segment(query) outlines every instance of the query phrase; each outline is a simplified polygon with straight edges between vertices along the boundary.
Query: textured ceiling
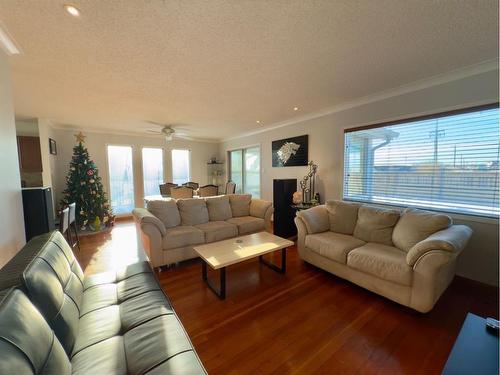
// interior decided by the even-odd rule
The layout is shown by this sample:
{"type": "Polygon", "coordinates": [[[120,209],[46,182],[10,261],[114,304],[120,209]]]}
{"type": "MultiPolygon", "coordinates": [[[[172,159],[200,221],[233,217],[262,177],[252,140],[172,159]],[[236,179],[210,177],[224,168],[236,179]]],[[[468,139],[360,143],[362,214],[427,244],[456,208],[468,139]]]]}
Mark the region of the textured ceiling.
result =
{"type": "Polygon", "coordinates": [[[23,50],[22,56],[11,56],[16,116],[49,118],[56,124],[104,130],[141,131],[150,127],[145,120],[182,125],[192,130],[193,136],[218,139],[232,136],[317,111],[358,98],[476,63],[496,58],[498,54],[498,0],[445,1],[423,0],[308,1],[300,0],[226,0],[71,1],[81,9],[82,15],[77,19],[65,13],[60,0],[2,0],[0,4],[0,20],[23,50]],[[294,113],[293,106],[301,107],[294,113]]]}

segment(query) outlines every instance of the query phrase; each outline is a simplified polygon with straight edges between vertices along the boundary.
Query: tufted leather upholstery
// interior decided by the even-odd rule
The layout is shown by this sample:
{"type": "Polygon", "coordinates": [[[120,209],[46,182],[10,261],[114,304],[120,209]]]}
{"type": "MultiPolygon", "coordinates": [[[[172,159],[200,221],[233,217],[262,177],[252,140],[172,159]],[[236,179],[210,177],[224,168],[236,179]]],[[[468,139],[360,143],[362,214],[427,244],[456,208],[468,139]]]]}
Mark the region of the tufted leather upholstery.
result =
{"type": "MultiPolygon", "coordinates": [[[[183,327],[159,285],[147,262],[139,262],[116,272],[105,273],[85,278],[69,246],[59,232],[53,232],[42,245],[36,257],[31,261],[22,274],[22,285],[29,300],[18,290],[12,293],[23,302],[21,314],[15,307],[8,307],[22,316],[40,311],[40,327],[29,325],[29,327],[18,326],[10,328],[3,325],[2,310],[4,304],[0,305],[0,337],[5,334],[18,335],[17,331],[28,330],[33,335],[43,333],[43,342],[37,341],[40,352],[35,353],[44,358],[53,352],[51,345],[61,349],[62,355],[56,350],[58,364],[54,373],[144,374],[150,371],[177,374],[206,374],[183,327]],[[58,357],[66,358],[67,363],[58,357]],[[45,351],[45,356],[40,355],[45,351]]],[[[18,348],[29,353],[31,346],[28,333],[20,336],[18,348]]],[[[9,362],[0,347],[0,363],[9,362]]],[[[34,373],[45,373],[34,368],[34,373]]],[[[12,304],[6,296],[7,304],[12,304]]],[[[12,370],[19,365],[13,364],[12,370]]]]}
{"type": "Polygon", "coordinates": [[[60,343],[40,313],[21,290],[13,288],[3,292],[0,298],[0,374],[7,374],[59,374],[63,375],[71,373],[71,363],[60,343]]]}
{"type": "Polygon", "coordinates": [[[58,337],[67,353],[71,353],[78,331],[78,324],[83,298],[83,273],[68,244],[59,232],[55,232],[41,247],[40,251],[23,272],[23,283],[31,300],[39,309],[58,337]]]}

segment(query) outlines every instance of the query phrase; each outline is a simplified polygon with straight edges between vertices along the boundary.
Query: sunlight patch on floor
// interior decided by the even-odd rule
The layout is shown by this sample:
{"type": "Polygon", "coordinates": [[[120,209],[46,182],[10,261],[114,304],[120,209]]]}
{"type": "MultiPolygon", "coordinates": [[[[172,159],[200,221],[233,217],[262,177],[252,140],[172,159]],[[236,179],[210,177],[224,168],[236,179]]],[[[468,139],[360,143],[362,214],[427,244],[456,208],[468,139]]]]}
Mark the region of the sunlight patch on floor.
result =
{"type": "Polygon", "coordinates": [[[90,274],[123,268],[125,266],[139,261],[145,259],[140,257],[137,245],[137,237],[134,223],[127,222],[123,223],[117,223],[110,234],[104,235],[107,237],[102,239],[97,247],[93,252],[90,260],[85,270],[85,274],[90,274]]]}

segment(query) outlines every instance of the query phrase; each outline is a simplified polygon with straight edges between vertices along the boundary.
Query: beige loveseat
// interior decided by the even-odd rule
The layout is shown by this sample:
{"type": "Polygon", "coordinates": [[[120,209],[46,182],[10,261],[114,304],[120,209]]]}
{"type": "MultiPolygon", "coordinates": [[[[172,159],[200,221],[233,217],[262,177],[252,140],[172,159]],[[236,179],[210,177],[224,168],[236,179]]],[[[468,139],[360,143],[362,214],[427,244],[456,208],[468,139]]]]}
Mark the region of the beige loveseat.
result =
{"type": "Polygon", "coordinates": [[[356,203],[332,200],[323,205],[299,212],[295,220],[298,231],[298,252],[303,260],[401,304],[422,312],[430,311],[454,277],[457,258],[467,243],[472,233],[471,229],[462,225],[452,225],[452,219],[445,215],[413,209],[399,210],[384,209],[356,203]]]}
{"type": "Polygon", "coordinates": [[[132,211],[138,232],[139,243],[147,253],[153,267],[158,267],[197,257],[193,247],[200,244],[213,242],[270,229],[270,221],[273,211],[272,202],[259,199],[252,199],[250,194],[238,194],[213,197],[170,200],[155,200],[147,202],[147,209],[137,208],[132,211]]]}

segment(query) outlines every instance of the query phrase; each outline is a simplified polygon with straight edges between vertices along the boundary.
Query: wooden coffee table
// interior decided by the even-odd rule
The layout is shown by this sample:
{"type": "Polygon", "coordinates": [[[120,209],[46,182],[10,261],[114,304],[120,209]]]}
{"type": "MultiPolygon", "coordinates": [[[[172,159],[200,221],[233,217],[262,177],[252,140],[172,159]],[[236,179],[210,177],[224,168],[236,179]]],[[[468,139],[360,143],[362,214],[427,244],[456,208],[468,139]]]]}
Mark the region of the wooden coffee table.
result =
{"type": "Polygon", "coordinates": [[[225,299],[226,293],[226,267],[258,256],[261,263],[280,273],[286,273],[286,249],[294,244],[292,241],[279,237],[267,232],[261,232],[198,246],[195,246],[194,249],[202,259],[202,277],[212,291],[221,299],[225,299]],[[220,285],[219,290],[209,281],[207,274],[207,263],[213,270],[219,270],[220,274],[220,285]],[[281,265],[279,266],[265,260],[262,255],[281,250],[281,265]]]}

